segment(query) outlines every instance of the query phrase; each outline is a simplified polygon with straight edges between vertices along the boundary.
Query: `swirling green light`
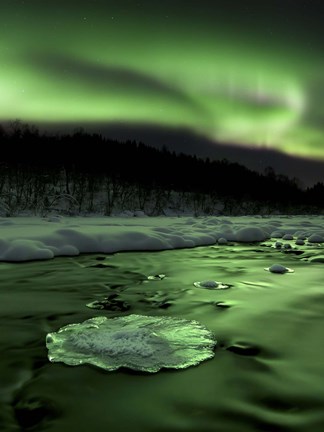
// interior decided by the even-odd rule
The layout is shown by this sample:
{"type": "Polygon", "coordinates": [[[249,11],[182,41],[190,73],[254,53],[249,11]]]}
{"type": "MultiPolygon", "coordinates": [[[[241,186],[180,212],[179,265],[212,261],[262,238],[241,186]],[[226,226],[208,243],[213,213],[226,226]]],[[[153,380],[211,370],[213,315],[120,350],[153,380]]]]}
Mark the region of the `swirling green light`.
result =
{"type": "Polygon", "coordinates": [[[0,31],[0,56],[1,60],[0,79],[0,120],[19,118],[29,122],[106,122],[143,123],[177,128],[184,127],[215,140],[259,147],[270,147],[291,154],[324,159],[323,137],[324,131],[319,121],[313,122],[313,117],[321,118],[322,110],[319,101],[310,90],[316,77],[324,62],[308,49],[277,37],[265,38],[259,27],[251,33],[242,32],[243,26],[235,28],[233,22],[213,21],[208,15],[208,10],[190,7],[182,13],[170,6],[166,14],[161,5],[137,9],[132,2],[83,2],[78,9],[74,1],[45,6],[36,0],[22,6],[21,2],[4,0],[0,10],[4,25],[0,31]]]}

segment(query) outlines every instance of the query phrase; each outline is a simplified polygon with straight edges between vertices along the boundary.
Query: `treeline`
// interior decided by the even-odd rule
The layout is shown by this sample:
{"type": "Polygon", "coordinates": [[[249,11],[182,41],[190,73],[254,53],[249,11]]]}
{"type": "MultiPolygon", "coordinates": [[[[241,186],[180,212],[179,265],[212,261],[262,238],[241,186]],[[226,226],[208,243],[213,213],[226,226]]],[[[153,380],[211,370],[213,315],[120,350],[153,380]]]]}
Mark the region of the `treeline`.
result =
{"type": "Polygon", "coordinates": [[[91,134],[79,129],[70,134],[53,135],[40,133],[37,128],[15,121],[6,129],[0,126],[0,210],[8,215],[31,209],[35,212],[44,214],[56,208],[72,213],[100,212],[109,215],[116,211],[131,210],[141,210],[154,215],[163,214],[165,207],[182,211],[190,208],[198,214],[232,214],[271,213],[275,212],[296,213],[318,212],[324,209],[324,185],[320,183],[306,190],[301,190],[297,179],[290,179],[283,175],[278,175],[269,167],[264,174],[252,171],[237,163],[221,160],[200,159],[195,156],[170,151],[166,148],[158,149],[133,141],[119,142],[106,138],[99,134],[91,134]]]}

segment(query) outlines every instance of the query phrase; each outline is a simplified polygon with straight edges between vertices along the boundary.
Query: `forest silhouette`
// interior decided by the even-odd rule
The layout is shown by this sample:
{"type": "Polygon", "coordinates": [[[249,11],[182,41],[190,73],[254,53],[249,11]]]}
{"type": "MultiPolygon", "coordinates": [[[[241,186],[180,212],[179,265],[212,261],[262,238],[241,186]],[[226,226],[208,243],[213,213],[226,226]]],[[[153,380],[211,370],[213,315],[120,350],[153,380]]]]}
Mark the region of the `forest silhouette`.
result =
{"type": "Polygon", "coordinates": [[[177,204],[182,200],[180,207],[193,207],[196,213],[212,214],[216,212],[224,214],[234,214],[266,212],[307,213],[316,213],[324,209],[324,186],[322,182],[304,190],[300,187],[298,179],[278,174],[269,166],[262,174],[225,159],[219,160],[202,159],[194,155],[173,152],[166,147],[159,149],[134,141],[119,142],[95,133],[89,133],[80,128],[68,134],[54,134],[42,133],[35,127],[17,120],[10,123],[8,128],[0,125],[1,152],[0,157],[0,197],[5,213],[13,214],[20,210],[36,208],[49,209],[52,200],[57,201],[64,196],[76,213],[96,211],[96,200],[100,197],[102,204],[100,208],[107,216],[116,209],[125,210],[131,202],[132,207],[153,214],[163,214],[163,207],[170,207],[175,193],[177,204]],[[224,204],[221,209],[218,205],[220,201],[224,204]]]}

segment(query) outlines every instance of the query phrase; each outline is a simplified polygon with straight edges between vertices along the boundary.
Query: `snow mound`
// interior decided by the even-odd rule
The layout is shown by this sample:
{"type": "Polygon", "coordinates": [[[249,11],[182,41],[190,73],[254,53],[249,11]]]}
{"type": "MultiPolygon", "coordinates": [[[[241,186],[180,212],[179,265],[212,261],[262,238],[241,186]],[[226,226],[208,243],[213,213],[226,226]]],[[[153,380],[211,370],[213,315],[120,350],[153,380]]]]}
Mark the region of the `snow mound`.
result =
{"type": "MultiPolygon", "coordinates": [[[[294,238],[308,239],[309,243],[324,244],[324,216],[310,217],[308,221],[301,216],[295,216],[291,218],[275,216],[267,219],[247,216],[227,218],[211,217],[96,217],[63,217],[53,216],[50,220],[34,217],[24,217],[5,219],[0,219],[0,261],[11,261],[15,262],[33,260],[50,259],[56,256],[74,256],[84,253],[113,253],[123,251],[156,251],[180,248],[189,248],[206,245],[220,245],[235,242],[246,243],[263,242],[271,237],[276,241],[284,242],[283,237],[290,238],[294,232],[294,238]]],[[[281,245],[284,250],[289,247],[281,245]]]]}
{"type": "Polygon", "coordinates": [[[54,254],[52,250],[44,245],[43,243],[38,241],[25,239],[16,239],[18,240],[13,240],[9,247],[3,252],[0,258],[4,261],[19,262],[23,261],[36,260],[45,260],[53,258],[54,254]]]}
{"type": "Polygon", "coordinates": [[[282,238],[284,234],[280,231],[274,231],[270,234],[271,238],[282,238]]]}
{"type": "Polygon", "coordinates": [[[91,364],[108,371],[113,371],[123,367],[139,371],[155,373],[164,368],[182,369],[197,365],[203,361],[213,357],[216,342],[211,332],[206,329],[203,325],[196,321],[170,317],[160,317],[136,315],[114,318],[98,317],[92,318],[81,323],[71,324],[61,328],[56,332],[47,334],[46,345],[48,349],[48,357],[51,362],[61,362],[73,366],[85,364],[91,364]]]}
{"type": "Polygon", "coordinates": [[[320,235],[318,234],[314,234],[312,235],[308,238],[308,242],[313,243],[322,243],[324,242],[324,238],[320,235]]]}
{"type": "Polygon", "coordinates": [[[305,241],[303,239],[299,238],[297,240],[296,238],[295,244],[298,245],[305,245],[305,241]]]}
{"type": "Polygon", "coordinates": [[[284,240],[293,240],[293,235],[289,234],[285,234],[282,238],[284,240]]]}
{"type": "Polygon", "coordinates": [[[255,227],[246,227],[248,228],[243,228],[239,229],[236,233],[236,241],[241,242],[258,242],[266,240],[268,237],[267,233],[265,233],[262,229],[255,227]]]}
{"type": "Polygon", "coordinates": [[[283,245],[283,248],[286,249],[290,249],[293,247],[288,243],[287,243],[283,245]]]}
{"type": "Polygon", "coordinates": [[[223,237],[222,237],[218,239],[217,243],[220,245],[224,245],[228,243],[227,239],[223,237]]]}

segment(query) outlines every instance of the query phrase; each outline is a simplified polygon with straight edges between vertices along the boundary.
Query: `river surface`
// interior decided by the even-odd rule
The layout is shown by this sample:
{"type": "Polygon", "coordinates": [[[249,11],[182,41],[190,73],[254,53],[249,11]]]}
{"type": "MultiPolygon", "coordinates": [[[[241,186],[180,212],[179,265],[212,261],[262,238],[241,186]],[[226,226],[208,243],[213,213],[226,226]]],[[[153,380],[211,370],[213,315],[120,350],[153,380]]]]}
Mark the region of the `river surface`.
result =
{"type": "Polygon", "coordinates": [[[0,263],[0,430],[4,432],[18,431],[81,432],[97,431],[170,432],[189,432],[302,431],[323,432],[324,426],[324,263],[309,263],[307,254],[285,253],[265,245],[244,245],[235,244],[158,252],[131,252],[106,255],[97,254],[20,264],[0,263]],[[48,361],[45,335],[71,323],[77,323],[96,316],[114,317],[130,314],[169,316],[197,320],[212,331],[218,341],[214,358],[184,370],[163,370],[154,374],[136,372],[125,369],[110,373],[88,365],[74,367],[48,361]],[[193,286],[193,282],[211,279],[232,285],[228,290],[209,290],[193,286]],[[293,269],[295,273],[273,274],[263,269],[277,262],[293,269]],[[85,305],[109,297],[111,303],[106,310],[91,309],[85,305]],[[164,280],[148,281],[147,275],[166,274],[164,280]]]}

